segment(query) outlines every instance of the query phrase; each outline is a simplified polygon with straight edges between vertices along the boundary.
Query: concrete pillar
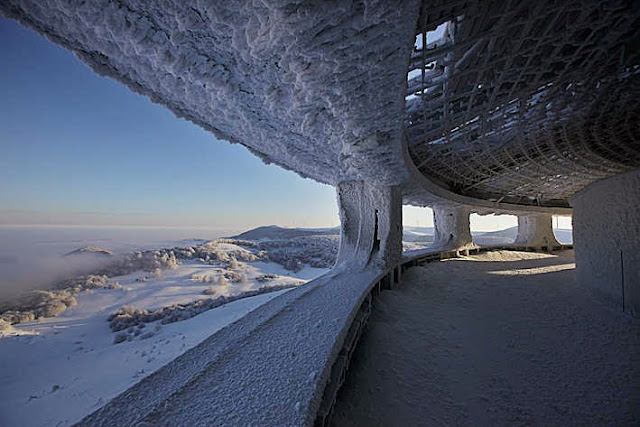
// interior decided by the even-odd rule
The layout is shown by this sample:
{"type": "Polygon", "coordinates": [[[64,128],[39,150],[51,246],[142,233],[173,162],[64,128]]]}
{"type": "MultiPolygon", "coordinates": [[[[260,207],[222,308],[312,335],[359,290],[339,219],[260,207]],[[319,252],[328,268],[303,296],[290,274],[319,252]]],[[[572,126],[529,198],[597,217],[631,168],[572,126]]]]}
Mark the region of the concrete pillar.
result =
{"type": "Polygon", "coordinates": [[[552,227],[552,215],[544,213],[538,213],[534,214],[529,214],[525,216],[518,216],[518,233],[514,245],[521,245],[535,248],[538,250],[544,249],[551,251],[556,246],[560,246],[560,244],[556,239],[552,227]]]}
{"type": "Polygon", "coordinates": [[[640,169],[593,183],[574,195],[570,200],[573,210],[573,229],[577,279],[578,283],[599,299],[604,301],[613,308],[640,317],[640,169]]]}
{"type": "Polygon", "coordinates": [[[474,247],[470,229],[469,219],[470,209],[464,206],[434,206],[433,208],[435,235],[433,248],[445,250],[465,250],[474,247]]]}
{"type": "Polygon", "coordinates": [[[373,186],[361,181],[350,181],[339,184],[337,188],[338,200],[341,222],[341,242],[336,266],[344,266],[360,268],[371,267],[385,268],[394,266],[400,259],[402,254],[402,194],[399,186],[373,186]]]}

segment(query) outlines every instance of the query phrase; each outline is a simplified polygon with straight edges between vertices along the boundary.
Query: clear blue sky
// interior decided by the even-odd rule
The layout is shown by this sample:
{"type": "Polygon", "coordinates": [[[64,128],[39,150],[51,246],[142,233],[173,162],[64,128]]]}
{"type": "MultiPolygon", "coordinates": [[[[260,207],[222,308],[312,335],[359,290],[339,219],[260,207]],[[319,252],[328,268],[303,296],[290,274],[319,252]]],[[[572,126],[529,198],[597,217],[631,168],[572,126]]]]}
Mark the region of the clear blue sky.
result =
{"type": "Polygon", "coordinates": [[[112,80],[97,75],[68,52],[12,21],[0,17],[0,200],[0,224],[17,223],[104,225],[246,226],[272,224],[287,226],[332,226],[338,223],[334,188],[301,177],[273,165],[267,166],[241,146],[219,141],[210,134],[112,80]]]}

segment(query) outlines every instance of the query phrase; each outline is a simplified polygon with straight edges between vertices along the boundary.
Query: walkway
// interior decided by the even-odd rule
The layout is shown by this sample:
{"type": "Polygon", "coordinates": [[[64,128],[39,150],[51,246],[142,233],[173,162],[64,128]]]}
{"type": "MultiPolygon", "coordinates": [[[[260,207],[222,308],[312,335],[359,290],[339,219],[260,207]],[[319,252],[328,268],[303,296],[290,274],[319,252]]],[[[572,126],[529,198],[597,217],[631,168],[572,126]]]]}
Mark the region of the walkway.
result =
{"type": "Polygon", "coordinates": [[[333,420],[333,425],[546,425],[639,425],[640,418],[640,321],[610,309],[590,299],[574,281],[573,251],[566,251],[557,256],[519,252],[493,252],[414,267],[406,272],[401,287],[381,294],[354,356],[346,381],[338,397],[333,420]]]}

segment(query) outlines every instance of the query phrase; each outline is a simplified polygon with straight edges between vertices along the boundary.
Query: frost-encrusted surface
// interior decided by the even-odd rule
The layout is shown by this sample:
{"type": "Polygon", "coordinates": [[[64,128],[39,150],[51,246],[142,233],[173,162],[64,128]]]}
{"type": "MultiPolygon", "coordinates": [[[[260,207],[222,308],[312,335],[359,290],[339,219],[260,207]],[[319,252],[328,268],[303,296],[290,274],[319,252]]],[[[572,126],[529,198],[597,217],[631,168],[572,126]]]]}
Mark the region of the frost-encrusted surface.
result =
{"type": "Polygon", "coordinates": [[[132,89],[167,107],[177,115],[186,118],[226,139],[244,144],[262,158],[323,182],[334,184],[345,179],[361,178],[397,183],[405,174],[400,148],[406,68],[416,23],[419,2],[415,0],[400,2],[259,2],[236,0],[220,2],[179,1],[151,2],[140,0],[79,2],[71,0],[44,1],[8,0],[0,3],[0,11],[72,51],[97,72],[125,83],[132,89]]]}
{"type": "Polygon", "coordinates": [[[640,364],[636,363],[640,348],[640,321],[603,305],[585,295],[583,287],[575,281],[572,251],[562,251],[559,256],[518,252],[490,252],[466,258],[433,263],[410,269],[403,275],[403,283],[398,287],[382,293],[352,361],[345,385],[339,397],[334,419],[337,426],[471,425],[476,426],[563,426],[571,425],[637,426],[640,419],[640,364]]]}
{"type": "Polygon", "coordinates": [[[540,0],[533,2],[514,0],[495,2],[480,0],[450,1],[423,1],[414,51],[408,69],[406,136],[411,157],[422,173],[461,195],[522,205],[568,207],[567,198],[594,181],[640,167],[640,134],[637,127],[640,108],[640,58],[633,47],[639,44],[638,22],[640,11],[635,2],[624,0],[540,0]],[[624,52],[619,57],[612,52],[624,52]]]}
{"type": "Polygon", "coordinates": [[[601,2],[512,2],[504,5],[487,2],[443,2],[435,6],[426,1],[256,2],[245,0],[210,2],[168,0],[160,3],[144,1],[7,0],[0,3],[0,12],[71,50],[97,72],[125,83],[130,88],[227,140],[242,143],[260,158],[329,184],[362,179],[376,185],[403,185],[404,201],[420,205],[450,201],[505,212],[516,208],[537,212],[551,206],[558,213],[569,213],[565,198],[594,179],[629,170],[640,162],[636,128],[638,109],[637,89],[640,66],[632,46],[637,40],[637,10],[623,0],[602,9],[601,2]],[[455,17],[442,41],[411,51],[419,19],[419,32],[429,32],[455,17]]]}
{"type": "Polygon", "coordinates": [[[549,247],[558,246],[559,244],[554,234],[552,226],[552,214],[530,214],[525,216],[518,216],[518,231],[515,244],[538,247],[549,247]]]}
{"type": "Polygon", "coordinates": [[[469,221],[470,209],[463,206],[450,207],[440,206],[433,207],[434,215],[434,219],[435,237],[433,246],[437,248],[446,249],[454,249],[465,248],[474,246],[471,234],[469,221]]]}
{"type": "Polygon", "coordinates": [[[383,266],[392,267],[402,254],[402,223],[401,192],[399,186],[373,186],[366,183],[357,181],[341,183],[337,189],[338,202],[341,221],[341,232],[340,247],[336,265],[383,266]]]}
{"type": "Polygon", "coordinates": [[[303,425],[312,423],[332,361],[339,350],[339,345],[363,296],[380,272],[373,270],[360,273],[351,271],[333,272],[272,300],[208,339],[114,399],[104,407],[82,421],[80,425],[130,425],[142,422],[151,425],[303,425]]]}
{"type": "Polygon", "coordinates": [[[581,283],[599,297],[607,301],[613,308],[623,310],[640,318],[640,169],[629,173],[594,183],[572,197],[571,202],[574,209],[573,225],[576,256],[577,274],[581,283]]]}

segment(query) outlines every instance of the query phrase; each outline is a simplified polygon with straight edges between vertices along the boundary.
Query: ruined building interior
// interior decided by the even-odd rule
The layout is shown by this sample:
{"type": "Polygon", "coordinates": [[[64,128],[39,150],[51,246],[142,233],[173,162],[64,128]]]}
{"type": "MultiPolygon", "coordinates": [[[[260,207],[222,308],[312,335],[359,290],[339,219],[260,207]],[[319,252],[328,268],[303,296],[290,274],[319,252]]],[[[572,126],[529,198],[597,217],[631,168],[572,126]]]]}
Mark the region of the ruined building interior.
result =
{"type": "Polygon", "coordinates": [[[417,261],[402,254],[402,205],[427,206],[434,210],[437,254],[461,255],[477,250],[469,231],[470,213],[518,215],[517,248],[545,252],[563,249],[552,233],[552,215],[572,216],[577,283],[602,304],[633,318],[640,316],[640,22],[640,3],[631,0],[499,1],[461,0],[351,1],[324,2],[304,1],[146,1],[4,0],[0,12],[69,50],[97,73],[112,78],[226,141],[242,144],[262,160],[336,187],[342,227],[339,259],[331,273],[277,299],[206,341],[201,345],[144,380],[83,421],[86,425],[109,424],[108,419],[182,423],[225,419],[236,425],[309,425],[330,412],[341,353],[373,288],[402,281],[402,274],[417,261]],[[236,343],[241,332],[244,342],[231,359],[214,369],[207,361],[236,343]],[[203,403],[213,384],[226,395],[203,403]],[[241,368],[246,372],[231,378],[222,372],[241,368]],[[321,331],[314,329],[319,319],[325,322],[321,331]],[[293,323],[305,325],[290,334],[293,323]],[[302,384],[293,393],[289,384],[302,384]],[[296,358],[286,358],[295,348],[296,358]]]}

